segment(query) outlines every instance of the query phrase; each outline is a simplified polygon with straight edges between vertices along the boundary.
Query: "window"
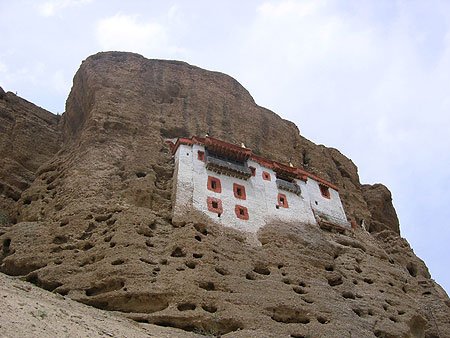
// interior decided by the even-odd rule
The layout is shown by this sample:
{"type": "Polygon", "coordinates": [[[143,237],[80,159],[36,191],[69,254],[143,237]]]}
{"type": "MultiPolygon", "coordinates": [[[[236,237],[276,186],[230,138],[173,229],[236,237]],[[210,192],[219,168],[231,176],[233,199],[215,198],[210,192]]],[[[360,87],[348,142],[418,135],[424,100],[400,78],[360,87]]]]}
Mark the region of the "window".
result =
{"type": "Polygon", "coordinates": [[[205,160],[205,155],[204,151],[200,151],[199,149],[198,154],[198,160],[203,161],[205,160]]]}
{"type": "Polygon", "coordinates": [[[287,198],[285,194],[283,194],[279,193],[278,196],[278,206],[281,207],[285,208],[289,208],[287,198]]]}
{"type": "Polygon", "coordinates": [[[330,194],[329,187],[325,186],[326,185],[319,184],[320,191],[323,197],[328,198],[326,199],[330,199],[331,198],[330,194]]]}
{"type": "Polygon", "coordinates": [[[256,176],[256,168],[255,168],[251,166],[248,168],[251,170],[251,174],[252,176],[256,176]]]}
{"type": "Polygon", "coordinates": [[[263,170],[262,175],[263,180],[271,181],[271,177],[270,173],[269,173],[265,171],[264,172],[263,170]]]}
{"type": "Polygon", "coordinates": [[[219,217],[223,213],[222,202],[220,199],[215,198],[211,197],[207,197],[207,202],[208,210],[212,212],[217,213],[219,217]]]}
{"type": "Polygon", "coordinates": [[[210,176],[208,176],[208,181],[207,186],[208,190],[210,190],[217,193],[221,193],[221,184],[220,179],[210,176]]]}
{"type": "Polygon", "coordinates": [[[245,187],[242,185],[241,185],[234,183],[233,185],[233,189],[235,198],[242,199],[242,200],[246,200],[246,194],[245,187]]]}
{"type": "Polygon", "coordinates": [[[235,208],[235,213],[238,218],[244,220],[248,220],[249,218],[248,209],[245,207],[240,205],[236,205],[235,208]]]}

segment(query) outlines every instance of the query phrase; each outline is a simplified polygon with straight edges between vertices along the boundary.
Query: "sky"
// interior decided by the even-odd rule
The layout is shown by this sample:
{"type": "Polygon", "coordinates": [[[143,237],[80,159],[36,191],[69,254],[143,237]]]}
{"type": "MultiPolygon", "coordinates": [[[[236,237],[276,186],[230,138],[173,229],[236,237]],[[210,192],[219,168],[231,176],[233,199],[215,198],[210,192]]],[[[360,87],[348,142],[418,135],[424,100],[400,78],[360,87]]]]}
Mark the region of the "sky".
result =
{"type": "Polygon", "coordinates": [[[357,165],[362,183],[384,183],[391,191],[401,226],[401,233],[409,242],[417,255],[425,261],[434,279],[450,292],[450,191],[450,1],[342,0],[219,1],[197,0],[184,1],[156,0],[0,0],[0,86],[54,113],[63,113],[74,75],[82,60],[100,51],[116,50],[135,52],[149,58],[182,60],[202,68],[226,73],[238,80],[251,94],[257,103],[296,123],[302,135],[316,143],[339,149],[357,165]]]}

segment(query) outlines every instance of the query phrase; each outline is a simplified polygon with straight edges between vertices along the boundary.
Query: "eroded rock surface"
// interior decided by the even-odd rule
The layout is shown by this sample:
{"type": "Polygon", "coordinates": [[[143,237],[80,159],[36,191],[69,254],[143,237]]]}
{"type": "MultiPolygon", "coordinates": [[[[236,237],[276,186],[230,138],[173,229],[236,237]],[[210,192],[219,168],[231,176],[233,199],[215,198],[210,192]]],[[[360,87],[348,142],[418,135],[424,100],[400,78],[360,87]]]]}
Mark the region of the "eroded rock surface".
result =
{"type": "Polygon", "coordinates": [[[436,337],[450,335],[450,302],[444,291],[431,279],[424,263],[415,256],[408,244],[398,233],[398,222],[387,189],[379,186],[369,187],[360,184],[356,166],[336,149],[316,145],[302,137],[294,124],[257,105],[246,90],[235,80],[224,74],[208,71],[177,61],[148,60],[137,54],[110,52],[96,54],[83,62],[75,77],[61,125],[63,144],[58,152],[33,172],[34,178],[29,187],[24,188],[14,205],[18,211],[16,224],[2,228],[0,234],[1,271],[11,275],[21,275],[37,285],[98,308],[119,311],[136,321],[174,327],[193,332],[234,337],[308,337],[436,337]],[[339,186],[347,216],[375,231],[372,235],[361,228],[339,234],[300,224],[274,224],[263,228],[257,236],[261,246],[247,245],[243,233],[193,221],[182,226],[171,223],[171,200],[173,160],[164,139],[181,136],[201,135],[206,133],[236,144],[242,142],[263,156],[305,167],[339,186]]]}

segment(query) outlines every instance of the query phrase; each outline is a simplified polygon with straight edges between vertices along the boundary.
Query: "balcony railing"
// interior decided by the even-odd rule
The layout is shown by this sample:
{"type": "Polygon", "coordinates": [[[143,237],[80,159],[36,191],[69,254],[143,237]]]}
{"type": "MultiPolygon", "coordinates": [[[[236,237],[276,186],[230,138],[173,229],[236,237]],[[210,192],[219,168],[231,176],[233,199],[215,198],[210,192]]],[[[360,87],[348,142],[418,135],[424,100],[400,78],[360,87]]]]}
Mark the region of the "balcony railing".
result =
{"type": "Polygon", "coordinates": [[[276,179],[276,182],[278,189],[289,191],[298,195],[301,195],[301,189],[299,185],[295,183],[289,182],[285,180],[281,179],[276,179]]]}
{"type": "Polygon", "coordinates": [[[211,156],[206,156],[206,168],[210,170],[214,171],[220,174],[224,174],[229,176],[236,177],[244,179],[247,179],[251,177],[251,171],[246,164],[241,164],[237,162],[229,161],[215,157],[211,156]]]}

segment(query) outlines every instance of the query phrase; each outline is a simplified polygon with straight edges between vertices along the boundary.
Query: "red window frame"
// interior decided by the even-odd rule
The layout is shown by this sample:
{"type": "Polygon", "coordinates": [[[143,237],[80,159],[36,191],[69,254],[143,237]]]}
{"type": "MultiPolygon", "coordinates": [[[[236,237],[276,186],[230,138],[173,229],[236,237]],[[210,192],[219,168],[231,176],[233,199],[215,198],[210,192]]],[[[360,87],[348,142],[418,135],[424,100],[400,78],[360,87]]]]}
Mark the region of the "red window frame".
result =
{"type": "Polygon", "coordinates": [[[247,220],[249,219],[248,208],[240,205],[235,205],[235,213],[237,217],[238,218],[243,220],[247,220]]]}
{"type": "Polygon", "coordinates": [[[204,163],[205,159],[205,155],[204,151],[198,150],[198,160],[203,161],[204,163]]]}
{"type": "Polygon", "coordinates": [[[208,210],[212,212],[216,213],[220,216],[223,212],[222,202],[221,199],[216,198],[212,197],[207,197],[207,202],[208,210]]]}
{"type": "Polygon", "coordinates": [[[278,193],[277,200],[278,202],[278,206],[281,207],[285,208],[289,208],[288,202],[287,198],[285,194],[278,193]]]}
{"type": "Polygon", "coordinates": [[[321,184],[319,184],[320,191],[322,196],[325,198],[330,199],[331,197],[329,187],[325,185],[321,184]]]}
{"type": "Polygon", "coordinates": [[[212,176],[208,176],[208,180],[207,185],[208,190],[218,193],[221,193],[222,191],[221,187],[221,183],[220,179],[212,176]]]}
{"type": "Polygon", "coordinates": [[[246,200],[246,193],[245,186],[235,183],[233,183],[233,190],[235,198],[239,199],[246,200]],[[240,190],[240,194],[239,192],[240,190]]]}
{"type": "Polygon", "coordinates": [[[271,181],[271,176],[269,172],[265,171],[264,172],[263,170],[262,175],[263,180],[270,181],[271,181]]]}

